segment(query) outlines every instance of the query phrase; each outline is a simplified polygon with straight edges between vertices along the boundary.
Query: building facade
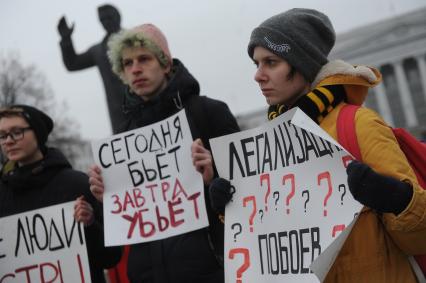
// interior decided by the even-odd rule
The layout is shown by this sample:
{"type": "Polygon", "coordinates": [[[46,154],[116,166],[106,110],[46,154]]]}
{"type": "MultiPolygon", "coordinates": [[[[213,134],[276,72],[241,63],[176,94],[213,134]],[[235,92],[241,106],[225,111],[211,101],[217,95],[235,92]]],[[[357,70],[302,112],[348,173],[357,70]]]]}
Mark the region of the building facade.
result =
{"type": "MultiPolygon", "coordinates": [[[[366,106],[375,110],[384,118],[386,122],[395,127],[402,127],[407,129],[419,138],[426,139],[426,6],[425,8],[343,33],[337,35],[336,44],[329,56],[330,60],[341,59],[354,65],[368,65],[378,68],[383,76],[383,82],[373,89],[367,97],[366,106]]],[[[237,117],[242,129],[251,128],[263,123],[266,119],[265,110],[244,114],[237,117]]]]}
{"type": "Polygon", "coordinates": [[[390,19],[353,30],[337,36],[336,45],[328,58],[332,59],[341,59],[355,65],[367,65],[375,67],[381,71],[383,78],[383,83],[372,89],[365,104],[379,113],[392,126],[406,128],[419,137],[424,137],[426,130],[426,7],[419,10],[390,19]]]}

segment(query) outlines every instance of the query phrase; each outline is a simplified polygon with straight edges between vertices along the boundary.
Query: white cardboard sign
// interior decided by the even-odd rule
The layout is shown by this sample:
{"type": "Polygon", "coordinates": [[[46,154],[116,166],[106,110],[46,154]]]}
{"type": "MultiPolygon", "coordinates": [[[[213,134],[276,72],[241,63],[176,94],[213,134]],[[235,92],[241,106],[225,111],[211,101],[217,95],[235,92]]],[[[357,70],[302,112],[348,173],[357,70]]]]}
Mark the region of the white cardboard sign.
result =
{"type": "MultiPolygon", "coordinates": [[[[310,268],[311,263],[323,252],[354,219],[363,206],[352,198],[348,188],[345,167],[351,158],[345,151],[299,109],[294,109],[257,128],[210,140],[214,158],[220,176],[229,180],[235,188],[233,199],[226,207],[225,226],[225,274],[226,282],[315,282],[319,281],[310,268]]],[[[329,262],[334,260],[338,248],[324,259],[329,262]]],[[[327,273],[330,264],[324,264],[318,268],[323,274],[327,273]]]]}
{"type": "Polygon", "coordinates": [[[0,282],[21,282],[82,283],[91,282],[90,272],[87,253],[83,226],[74,220],[74,201],[66,203],[5,217],[0,219],[0,282]]]}
{"type": "Polygon", "coordinates": [[[126,132],[101,140],[92,143],[92,148],[96,164],[101,168],[105,191],[103,199],[104,209],[105,242],[107,246],[111,246],[145,242],[162,239],[202,228],[208,226],[208,222],[204,198],[204,189],[201,175],[196,171],[192,163],[191,154],[192,137],[185,112],[182,110],[176,114],[164,120],[145,127],[126,132]]]}

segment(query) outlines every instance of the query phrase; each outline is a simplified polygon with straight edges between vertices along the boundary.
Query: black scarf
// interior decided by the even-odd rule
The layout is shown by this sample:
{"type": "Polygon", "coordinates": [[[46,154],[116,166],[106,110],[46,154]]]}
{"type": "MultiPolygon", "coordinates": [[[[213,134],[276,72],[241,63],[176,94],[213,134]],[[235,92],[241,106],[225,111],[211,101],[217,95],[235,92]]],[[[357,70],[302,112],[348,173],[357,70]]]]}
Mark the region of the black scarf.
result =
{"type": "MultiPolygon", "coordinates": [[[[327,114],[331,112],[340,102],[344,101],[346,97],[345,92],[343,85],[331,85],[329,86],[324,86],[315,88],[314,90],[303,96],[299,98],[296,102],[291,108],[295,107],[299,107],[303,111],[313,120],[318,124],[325,118],[327,114]]],[[[275,118],[290,109],[284,105],[280,104],[276,105],[271,105],[268,110],[268,120],[271,120],[275,118]]]]}

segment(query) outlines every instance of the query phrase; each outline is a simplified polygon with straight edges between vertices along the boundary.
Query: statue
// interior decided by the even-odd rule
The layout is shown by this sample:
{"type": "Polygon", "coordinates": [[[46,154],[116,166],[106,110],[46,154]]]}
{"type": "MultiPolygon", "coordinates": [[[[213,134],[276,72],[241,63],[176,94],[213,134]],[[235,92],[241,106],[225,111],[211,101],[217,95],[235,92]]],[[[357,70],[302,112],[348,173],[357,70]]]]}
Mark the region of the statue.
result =
{"type": "Polygon", "coordinates": [[[122,82],[112,71],[110,63],[107,56],[107,43],[110,36],[121,29],[120,24],[121,18],[117,9],[111,5],[103,5],[98,7],[98,11],[99,19],[107,33],[101,42],[92,46],[85,52],[80,54],[76,54],[71,37],[74,29],[74,24],[69,27],[64,16],[60,19],[57,27],[61,38],[60,45],[64,64],[68,71],[76,71],[95,66],[99,69],[105,89],[107,102],[113,133],[118,133],[120,125],[124,122],[124,115],[122,109],[122,104],[126,87],[122,82]]]}

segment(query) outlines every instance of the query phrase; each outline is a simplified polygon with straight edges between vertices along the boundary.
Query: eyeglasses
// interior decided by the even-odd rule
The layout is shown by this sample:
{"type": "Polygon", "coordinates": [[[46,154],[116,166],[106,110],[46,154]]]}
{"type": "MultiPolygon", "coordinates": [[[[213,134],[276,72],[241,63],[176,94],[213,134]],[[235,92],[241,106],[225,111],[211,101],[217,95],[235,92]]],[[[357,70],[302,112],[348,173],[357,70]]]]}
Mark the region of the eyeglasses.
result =
{"type": "Polygon", "coordinates": [[[24,128],[16,128],[12,129],[9,133],[0,133],[0,142],[3,143],[7,141],[7,139],[9,135],[14,142],[21,140],[24,138],[24,132],[32,128],[30,127],[26,127],[24,128]]]}

